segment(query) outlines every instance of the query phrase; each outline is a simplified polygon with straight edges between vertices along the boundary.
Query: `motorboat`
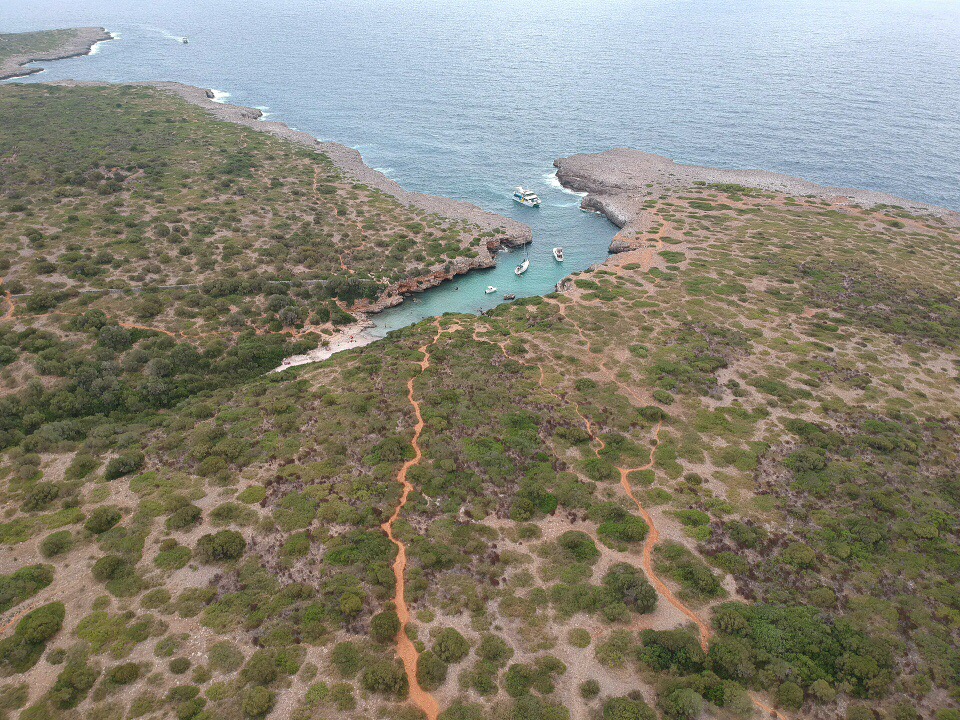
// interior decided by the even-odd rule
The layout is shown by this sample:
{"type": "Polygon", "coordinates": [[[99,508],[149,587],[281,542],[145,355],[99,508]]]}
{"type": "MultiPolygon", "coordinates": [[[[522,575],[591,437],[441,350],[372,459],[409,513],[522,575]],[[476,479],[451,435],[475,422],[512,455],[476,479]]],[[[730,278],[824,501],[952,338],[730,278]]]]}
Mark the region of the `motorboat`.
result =
{"type": "Polygon", "coordinates": [[[527,207],[539,207],[541,203],[540,198],[533,191],[527,190],[518,185],[513,192],[513,199],[517,202],[527,207]]]}
{"type": "Polygon", "coordinates": [[[487,286],[486,291],[485,289],[485,294],[491,294],[497,291],[497,288],[491,285],[492,286],[487,286]]]}
{"type": "Polygon", "coordinates": [[[564,257],[564,252],[562,247],[554,247],[552,251],[555,259],[558,262],[563,262],[565,258],[564,257]]]}

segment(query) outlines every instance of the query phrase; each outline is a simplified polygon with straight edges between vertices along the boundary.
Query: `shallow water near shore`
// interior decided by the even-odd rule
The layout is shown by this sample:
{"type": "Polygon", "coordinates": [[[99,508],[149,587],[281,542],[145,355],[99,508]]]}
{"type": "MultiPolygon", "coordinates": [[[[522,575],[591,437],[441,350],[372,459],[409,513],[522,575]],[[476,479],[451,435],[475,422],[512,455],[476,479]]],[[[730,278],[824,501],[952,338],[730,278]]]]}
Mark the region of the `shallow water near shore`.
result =
{"type": "Polygon", "coordinates": [[[423,0],[398,5],[379,0],[278,0],[267,7],[252,0],[159,0],[147,4],[130,0],[36,0],[30,4],[0,0],[0,24],[6,32],[78,25],[102,25],[122,39],[101,44],[93,56],[42,64],[48,71],[24,80],[30,83],[64,79],[116,81],[173,80],[216,89],[227,102],[269,108],[270,117],[317,136],[358,148],[370,166],[381,168],[407,188],[468,201],[532,225],[531,269],[519,279],[512,272],[524,251],[502,255],[497,268],[460,277],[375,317],[375,335],[445,311],[474,312],[495,306],[507,292],[519,297],[549,292],[563,276],[603,260],[616,229],[602,217],[578,210],[579,198],[556,186],[551,162],[558,156],[628,146],[701,165],[774,170],[829,185],[861,187],[960,209],[960,4],[931,0],[868,0],[856,3],[782,0],[675,2],[664,0],[554,0],[536,5],[474,0],[452,3],[423,0]],[[540,209],[521,208],[509,198],[517,183],[534,189],[544,201],[540,209]],[[556,244],[565,247],[566,263],[556,263],[550,251],[556,244]]]}

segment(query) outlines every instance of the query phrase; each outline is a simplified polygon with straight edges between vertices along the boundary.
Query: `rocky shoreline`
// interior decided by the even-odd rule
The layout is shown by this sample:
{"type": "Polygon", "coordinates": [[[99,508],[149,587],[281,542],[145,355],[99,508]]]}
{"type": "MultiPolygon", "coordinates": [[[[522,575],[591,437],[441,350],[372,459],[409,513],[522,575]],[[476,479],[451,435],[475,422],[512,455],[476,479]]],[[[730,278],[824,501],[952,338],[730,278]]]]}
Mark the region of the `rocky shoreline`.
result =
{"type": "Polygon", "coordinates": [[[428,213],[464,220],[477,226],[484,232],[495,233],[480,250],[477,258],[456,258],[450,271],[435,271],[425,276],[407,279],[388,288],[377,301],[361,308],[363,313],[375,313],[402,303],[405,295],[424,291],[472,270],[488,268],[496,266],[496,255],[501,249],[521,247],[532,242],[532,231],[530,227],[511,219],[489,212],[469,203],[405,190],[398,183],[366,165],[358,151],[338,143],[321,141],[306,133],[295,130],[283,123],[261,120],[262,112],[258,109],[217,102],[212,90],[171,82],[149,82],[144,84],[174,93],[183,99],[202,108],[220,120],[237,123],[313,149],[328,156],[339,170],[356,181],[390,195],[406,206],[412,206],[428,213]]]}
{"type": "MultiPolygon", "coordinates": [[[[960,216],[956,212],[928,204],[903,199],[881,192],[823,186],[791,176],[760,170],[731,170],[679,164],[666,157],[624,148],[619,148],[595,154],[581,154],[555,160],[558,181],[567,189],[587,193],[581,204],[582,209],[599,212],[627,233],[641,231],[644,215],[643,203],[652,197],[657,197],[665,191],[676,190],[696,183],[733,184],[795,196],[816,196],[841,206],[855,204],[864,206],[889,205],[901,207],[905,210],[949,218],[960,224],[960,216]]],[[[633,249],[619,234],[611,243],[610,252],[615,253],[633,249]]]]}
{"type": "Polygon", "coordinates": [[[102,27],[82,27],[76,29],[73,37],[56,49],[47,52],[27,53],[14,55],[4,60],[0,66],[0,80],[5,80],[22,77],[41,72],[43,68],[25,68],[24,66],[32,62],[61,60],[90,54],[91,50],[97,43],[113,39],[113,36],[102,27]]]}
{"type": "Polygon", "coordinates": [[[261,120],[262,112],[256,109],[214,101],[214,93],[210,90],[172,82],[150,82],[145,84],[172,92],[191,103],[201,107],[219,119],[240,124],[316,150],[328,156],[340,170],[358,182],[377,189],[392,196],[405,205],[419,208],[427,213],[465,220],[480,227],[484,231],[499,231],[497,239],[505,247],[520,247],[532,241],[532,230],[528,226],[508,218],[489,212],[469,203],[405,190],[398,183],[366,165],[358,151],[335,142],[321,141],[306,133],[295,130],[280,122],[261,120]]]}

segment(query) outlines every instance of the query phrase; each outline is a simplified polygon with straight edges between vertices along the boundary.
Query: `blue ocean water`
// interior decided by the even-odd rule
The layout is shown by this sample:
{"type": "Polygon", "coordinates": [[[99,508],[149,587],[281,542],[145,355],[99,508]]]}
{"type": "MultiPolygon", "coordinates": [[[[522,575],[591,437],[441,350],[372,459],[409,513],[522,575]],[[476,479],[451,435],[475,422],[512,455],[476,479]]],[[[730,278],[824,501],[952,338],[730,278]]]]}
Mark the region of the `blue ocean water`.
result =
{"type": "Polygon", "coordinates": [[[547,0],[531,4],[495,0],[197,0],[31,0],[0,0],[0,28],[5,32],[80,25],[104,25],[121,39],[100,45],[93,56],[43,64],[47,71],[25,80],[176,80],[229,92],[228,101],[260,108],[297,129],[358,148],[367,162],[411,189],[462,199],[531,224],[534,230],[530,272],[518,279],[512,272],[519,254],[504,256],[498,268],[459,279],[376,318],[383,331],[445,310],[472,311],[493,306],[505,292],[526,295],[548,292],[562,276],[602,260],[615,230],[605,219],[578,210],[579,198],[556,188],[551,165],[556,156],[628,146],[701,165],[775,170],[825,184],[868,188],[960,210],[960,2],[949,0],[547,0]],[[516,206],[509,197],[516,184],[532,187],[545,201],[538,211],[516,206]],[[555,244],[566,248],[567,262],[557,265],[550,252],[555,244]],[[483,295],[486,285],[498,286],[498,294],[483,295]]]}

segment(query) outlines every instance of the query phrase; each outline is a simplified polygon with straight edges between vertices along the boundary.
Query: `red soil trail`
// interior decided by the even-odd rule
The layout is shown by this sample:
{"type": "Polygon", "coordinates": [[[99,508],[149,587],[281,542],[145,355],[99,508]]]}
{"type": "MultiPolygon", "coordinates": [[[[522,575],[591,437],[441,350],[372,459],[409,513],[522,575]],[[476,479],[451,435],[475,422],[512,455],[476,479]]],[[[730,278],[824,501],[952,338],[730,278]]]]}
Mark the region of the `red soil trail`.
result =
{"type": "MultiPolygon", "coordinates": [[[[400,625],[397,641],[397,652],[403,663],[408,680],[410,700],[423,712],[428,720],[437,720],[439,713],[438,703],[432,695],[420,687],[416,675],[419,653],[405,631],[411,617],[405,599],[405,571],[407,563],[406,545],[393,534],[393,526],[399,517],[414,487],[407,479],[409,469],[419,464],[422,458],[422,452],[419,442],[424,426],[420,405],[415,397],[413,376],[407,383],[409,401],[417,419],[411,444],[415,456],[403,464],[398,472],[397,481],[403,488],[400,500],[391,517],[381,526],[388,538],[399,550],[393,566],[396,583],[394,602],[400,625]]],[[[418,349],[424,356],[420,363],[420,375],[430,367],[429,347],[436,343],[442,333],[455,331],[456,326],[443,331],[438,320],[435,320],[436,336],[418,349]]]]}
{"type": "MultiPolygon", "coordinates": [[[[660,595],[695,624],[699,631],[701,648],[706,652],[712,632],[709,626],[703,619],[676,597],[667,585],[657,575],[653,566],[653,551],[659,540],[659,532],[651,516],[636,497],[629,479],[631,473],[644,471],[653,468],[656,451],[659,444],[662,421],[655,428],[648,462],[640,467],[629,468],[617,467],[621,480],[621,484],[628,497],[632,500],[649,529],[642,551],[642,568],[660,595]]],[[[578,406],[574,403],[574,410],[583,422],[588,434],[596,445],[593,450],[598,458],[606,446],[605,441],[596,433],[590,420],[583,415],[578,406]]],[[[538,385],[562,402],[564,401],[559,395],[544,387],[545,374],[542,365],[529,363],[512,357],[527,367],[537,367],[540,373],[538,385]]],[[[606,367],[601,365],[604,372],[619,388],[635,399],[639,399],[637,394],[614,378],[606,367]]],[[[498,343],[504,356],[510,357],[506,350],[506,342],[498,343]]],[[[573,323],[581,337],[586,341],[581,329],[573,323]]]]}
{"type": "Polygon", "coordinates": [[[0,635],[4,634],[22,619],[26,615],[36,608],[36,603],[31,603],[15,615],[5,624],[0,629],[0,635]]]}
{"type": "MultiPolygon", "coordinates": [[[[2,316],[0,316],[0,321],[4,321],[11,320],[15,313],[15,305],[12,293],[8,290],[6,290],[4,296],[7,304],[7,308],[2,316]]],[[[2,284],[2,280],[0,280],[0,284],[2,284]]]]}

